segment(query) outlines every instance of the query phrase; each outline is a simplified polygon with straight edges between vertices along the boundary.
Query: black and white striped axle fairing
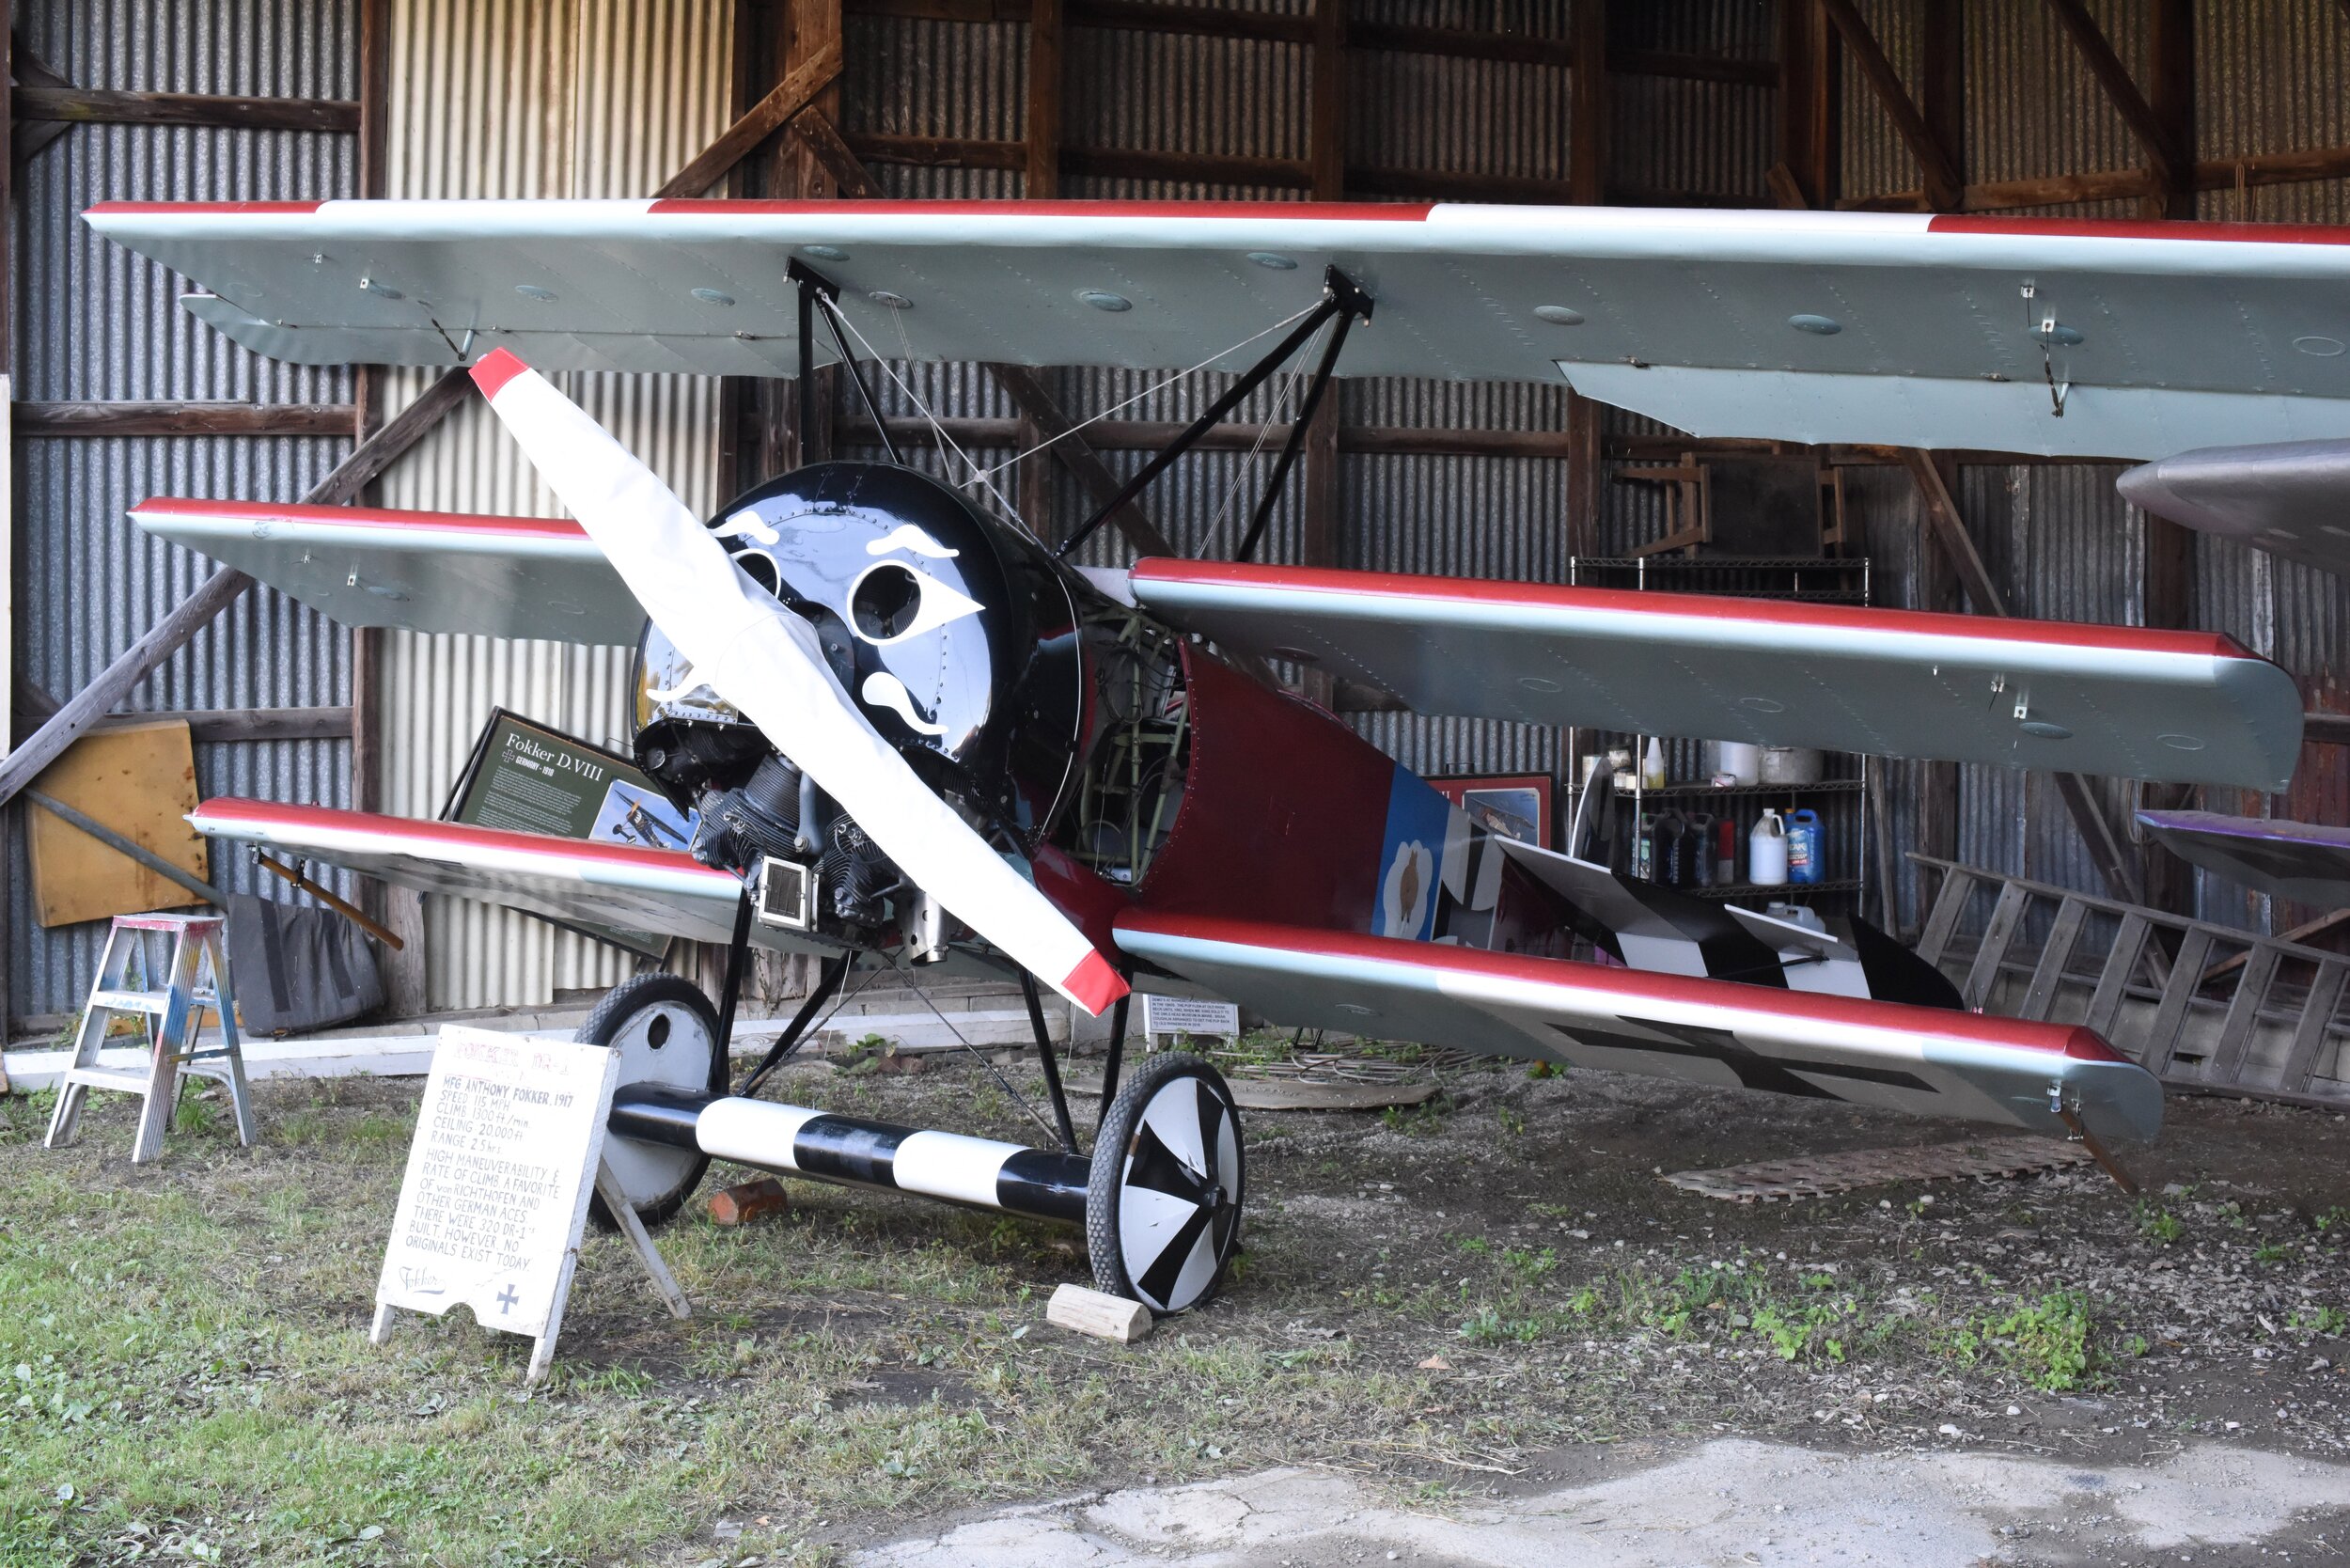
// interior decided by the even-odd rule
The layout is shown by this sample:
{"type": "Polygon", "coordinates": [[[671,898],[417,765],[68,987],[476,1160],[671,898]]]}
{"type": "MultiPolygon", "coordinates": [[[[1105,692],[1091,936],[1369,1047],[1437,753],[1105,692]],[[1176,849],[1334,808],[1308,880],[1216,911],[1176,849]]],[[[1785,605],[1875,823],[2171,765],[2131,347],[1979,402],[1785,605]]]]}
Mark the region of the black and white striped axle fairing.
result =
{"type": "Polygon", "coordinates": [[[580,1040],[619,1052],[622,1067],[608,1122],[603,1162],[636,1215],[650,1226],[679,1214],[713,1159],[843,1184],[899,1192],[1085,1228],[1096,1285],[1166,1314],[1186,1310],[1214,1295],[1237,1248],[1245,1180],[1239,1123],[1228,1086],[1209,1062],[1181,1052],[1152,1056],[1125,1082],[1104,1115],[1091,1157],[940,1131],[910,1128],[718,1091],[724,1081],[719,1020],[699,990],[677,976],[659,974],[635,977],[614,989],[581,1027],[580,1040]]]}
{"type": "Polygon", "coordinates": [[[781,1174],[798,1175],[843,1184],[891,1190],[1064,1223],[1084,1224],[1091,1165],[1082,1156],[934,1130],[915,1129],[762,1100],[694,1093],[639,1084],[617,1092],[607,1125],[612,1136],[667,1146],[781,1174]]]}

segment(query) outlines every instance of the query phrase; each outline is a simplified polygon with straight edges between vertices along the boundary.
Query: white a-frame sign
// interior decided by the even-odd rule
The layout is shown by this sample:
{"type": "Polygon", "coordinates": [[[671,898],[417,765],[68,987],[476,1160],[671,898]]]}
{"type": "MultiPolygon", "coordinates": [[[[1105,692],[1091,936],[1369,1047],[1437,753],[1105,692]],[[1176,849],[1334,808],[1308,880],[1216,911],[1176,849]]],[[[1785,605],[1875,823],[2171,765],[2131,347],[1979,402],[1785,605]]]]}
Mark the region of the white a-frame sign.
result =
{"type": "MultiPolygon", "coordinates": [[[[537,1382],[549,1366],[572,1283],[589,1202],[602,1169],[601,1151],[619,1065],[619,1054],[610,1048],[451,1026],[443,1028],[427,1084],[377,1291],[371,1341],[384,1344],[400,1308],[436,1315],[463,1303],[485,1326],[535,1338],[526,1381],[537,1382]]],[[[615,1190],[606,1198],[676,1317],[686,1316],[686,1305],[631,1210],[615,1190]]]]}

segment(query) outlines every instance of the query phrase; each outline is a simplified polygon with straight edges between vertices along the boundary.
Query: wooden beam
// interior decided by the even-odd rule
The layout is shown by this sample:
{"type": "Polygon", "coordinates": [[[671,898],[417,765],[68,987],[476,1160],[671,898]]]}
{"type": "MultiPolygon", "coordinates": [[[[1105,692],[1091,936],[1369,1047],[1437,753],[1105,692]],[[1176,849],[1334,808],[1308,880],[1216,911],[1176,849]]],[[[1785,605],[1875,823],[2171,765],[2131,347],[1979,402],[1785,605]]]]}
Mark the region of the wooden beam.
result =
{"type": "Polygon", "coordinates": [[[356,404],[266,404],[125,400],[121,401],[18,402],[11,409],[15,435],[26,437],[106,437],[167,435],[353,437],[358,424],[356,404]]]}
{"type": "Polygon", "coordinates": [[[1821,7],[1894,125],[1897,133],[1921,167],[1928,200],[1934,211],[1957,211],[1963,199],[1964,180],[1949,151],[1938,143],[1853,0],[1818,0],[1821,7]]]}
{"type": "Polygon", "coordinates": [[[1316,200],[1334,201],[1343,197],[1345,182],[1345,139],[1348,67],[1346,58],[1347,34],[1346,0],[1315,0],[1310,55],[1311,84],[1308,115],[1308,162],[1312,194],[1316,200]]]}
{"type": "Polygon", "coordinates": [[[2154,183],[2162,191],[2184,189],[2192,150],[2174,146],[2163,122],[2158,118],[2082,0],[2043,0],[2070,38],[2110,102],[2121,114],[2146,156],[2154,183]]]}
{"type": "MultiPolygon", "coordinates": [[[[2152,175],[2143,168],[1977,183],[1965,191],[1963,211],[1997,211],[2144,197],[2159,193],[2152,175]]],[[[2231,190],[2240,183],[2254,186],[2301,183],[2350,178],[2350,146],[2255,154],[2233,160],[2201,160],[2193,165],[2192,187],[2197,191],[2231,190]]],[[[1923,209],[1920,193],[1904,191],[1848,199],[1838,204],[1844,211],[1916,212],[1923,209]]]]}
{"type": "MultiPolygon", "coordinates": [[[[1064,147],[1059,157],[1062,174],[1102,178],[1252,185],[1304,191],[1314,187],[1312,160],[1135,149],[1064,147]]],[[[1350,196],[1546,204],[1574,201],[1574,186],[1566,180],[1353,165],[1344,171],[1342,186],[1350,196]]],[[[1022,171],[1027,166],[1025,142],[926,136],[884,133],[846,133],[843,145],[854,157],[871,163],[932,167],[966,167],[1022,171]]],[[[1616,205],[1740,208],[1751,205],[1751,197],[1730,193],[1650,188],[1619,183],[1608,186],[1606,199],[1616,205]]]]}
{"type": "MultiPolygon", "coordinates": [[[[1021,413],[1048,439],[1059,437],[1048,450],[1075,476],[1096,507],[1105,504],[1119,494],[1122,482],[1104,466],[1085,434],[1072,433],[1077,422],[1062,410],[1034,368],[991,363],[985,367],[1021,413]]],[[[1129,501],[1110,519],[1140,555],[1172,556],[1178,553],[1136,502],[1129,501]]],[[[1038,524],[1050,527],[1047,520],[1037,519],[1038,524]]]]}
{"type": "Polygon", "coordinates": [[[1571,21],[1578,63],[1572,77],[1568,146],[1570,201],[1582,205],[1603,205],[1607,194],[1609,99],[1606,24],[1607,0],[1574,0],[1571,21]]]}
{"type": "Polygon", "coordinates": [[[840,195],[862,199],[876,199],[885,194],[821,108],[811,104],[790,122],[792,134],[834,181],[840,195]]]}
{"type": "Polygon", "coordinates": [[[1919,20],[1920,32],[1919,112],[1934,141],[1948,156],[1963,194],[1965,170],[1967,165],[1966,0],[1923,0],[1919,20]]]}
{"type": "MultiPolygon", "coordinates": [[[[1930,536],[1953,570],[1978,615],[2006,616],[2004,598],[1990,576],[1945,480],[1929,453],[1910,448],[1907,461],[1924,506],[1930,536]]],[[[2107,817],[2091,780],[2074,773],[2057,773],[2051,776],[2113,898],[2138,904],[2144,900],[2135,860],[2124,839],[2107,817]]]]}
{"type": "Polygon", "coordinates": [[[1028,28],[1025,183],[1022,194],[1032,200],[1059,195],[1063,61],[1063,0],[1031,0],[1028,28]]]}
{"type": "Polygon", "coordinates": [[[2196,215],[2193,154],[2199,141],[2196,110],[2196,0],[2151,0],[2149,45],[2151,71],[2148,98],[2151,110],[2177,161],[2171,180],[2143,202],[2142,212],[2150,218],[2190,219],[2196,215]]]}
{"type": "Polygon", "coordinates": [[[2305,713],[2303,739],[2305,744],[2350,745],[2350,714],[2317,712],[2305,713]]]}
{"type": "MultiPolygon", "coordinates": [[[[1500,457],[1573,461],[1574,431],[1435,427],[1341,426],[1337,436],[1340,451],[1362,454],[1500,457]]],[[[1102,420],[1085,427],[1086,444],[1095,450],[1158,451],[1170,444],[1186,426],[1181,422],[1102,420]]],[[[1021,445],[1020,419],[948,416],[938,423],[964,449],[1014,449],[1021,445]]],[[[1244,451],[1284,444],[1292,428],[1286,424],[1262,425],[1234,421],[1212,427],[1196,443],[1202,451],[1244,451]]],[[[892,442],[901,446],[934,444],[928,421],[908,416],[885,421],[892,442]]],[[[870,446],[878,444],[871,420],[853,415],[838,421],[843,443],[870,446]]]]}
{"type": "MultiPolygon", "coordinates": [[[[175,653],[254,582],[245,572],[227,568],[209,578],[67,702],[0,764],[0,805],[14,797],[75,740],[107,713],[143,680],[175,653]]],[[[421,396],[374,437],[362,444],[303,498],[305,504],[350,504],[368,482],[415,444],[465,396],[471,384],[467,370],[456,368],[443,373],[421,396]]]]}
{"type": "Polygon", "coordinates": [[[172,124],[231,128],[352,133],[359,128],[359,107],[355,101],[294,99],[95,89],[73,86],[18,86],[13,92],[13,118],[35,122],[172,124]]]}
{"type": "Polygon", "coordinates": [[[1834,198],[1825,175],[1829,138],[1825,115],[1829,85],[1825,52],[1834,41],[1813,0],[1781,0],[1778,7],[1777,56],[1778,84],[1776,144],[1778,159],[1765,176],[1780,207],[1794,209],[1825,207],[1834,198]]]}
{"type": "MultiPolygon", "coordinates": [[[[1160,4],[1153,0],[1065,0],[1065,21],[1071,26],[1203,36],[1305,45],[1312,43],[1313,20],[1309,15],[1242,10],[1198,4],[1160,4]]],[[[1387,23],[1349,22],[1345,43],[1351,49],[1572,69],[1575,47],[1569,41],[1520,33],[1387,23]]],[[[1768,87],[1777,84],[1777,70],[1768,62],[1663,51],[1623,50],[1613,53],[1609,65],[1615,72],[1768,87]]],[[[1025,23],[1030,17],[1031,0],[851,0],[845,8],[852,14],[982,24],[1025,23]]]]}
{"type": "Polygon", "coordinates": [[[794,67],[775,88],[653,194],[656,199],[697,197],[705,194],[764,138],[794,118],[834,81],[841,70],[841,54],[837,40],[794,67]]]}

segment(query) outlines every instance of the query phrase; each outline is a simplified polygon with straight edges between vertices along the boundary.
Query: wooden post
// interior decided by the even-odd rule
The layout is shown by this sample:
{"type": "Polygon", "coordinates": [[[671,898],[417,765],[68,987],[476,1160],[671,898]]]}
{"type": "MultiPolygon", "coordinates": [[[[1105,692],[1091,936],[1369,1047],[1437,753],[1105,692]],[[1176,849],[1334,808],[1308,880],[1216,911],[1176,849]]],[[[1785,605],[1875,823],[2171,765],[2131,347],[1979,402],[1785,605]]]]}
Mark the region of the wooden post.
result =
{"type": "Polygon", "coordinates": [[[1574,45],[1568,148],[1571,200],[1579,205],[1604,205],[1606,199],[1608,97],[1606,0],[1574,0],[1572,22],[1574,45]]]}
{"type": "Polygon", "coordinates": [[[1931,135],[1947,155],[1962,190],[1958,205],[1964,206],[1964,185],[1966,164],[1966,0],[1925,0],[1920,19],[1921,47],[1920,113],[1931,135]]]}
{"type": "Polygon", "coordinates": [[[1311,95],[1309,106],[1308,150],[1313,194],[1316,200],[1340,200],[1344,186],[1347,67],[1345,0],[1315,0],[1311,53],[1311,95]]]}
{"type": "Polygon", "coordinates": [[[1059,157],[1061,142],[1063,0],[1030,0],[1028,31],[1025,196],[1032,200],[1059,196],[1059,157]]]}
{"type": "MultiPolygon", "coordinates": [[[[2005,616],[2004,598],[1989,575],[1941,473],[1926,452],[1905,448],[1905,457],[1924,503],[1929,534],[1952,567],[1977,615],[2005,616]]],[[[2113,897],[2128,903],[2143,903],[2143,893],[2135,860],[2124,839],[2107,817],[2092,780],[2075,773],[2054,773],[2051,777],[2113,897]]]]}
{"type": "Polygon", "coordinates": [[[2195,0],[2151,0],[2150,34],[2151,79],[2149,86],[2150,112],[2162,136],[2175,155],[2172,178],[2161,192],[2146,198],[2140,211],[2149,218],[2192,219],[2195,215],[2196,153],[2199,137],[2196,109],[2195,0]]]}

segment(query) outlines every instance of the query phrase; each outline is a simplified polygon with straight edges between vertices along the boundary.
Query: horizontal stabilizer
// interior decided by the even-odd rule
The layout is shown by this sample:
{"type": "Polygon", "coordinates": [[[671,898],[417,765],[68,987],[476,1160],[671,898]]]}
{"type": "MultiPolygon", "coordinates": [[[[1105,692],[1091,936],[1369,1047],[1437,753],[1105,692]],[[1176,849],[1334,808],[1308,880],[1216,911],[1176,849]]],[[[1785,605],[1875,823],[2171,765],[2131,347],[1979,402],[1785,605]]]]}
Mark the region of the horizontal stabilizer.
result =
{"type": "Polygon", "coordinates": [[[141,502],[129,515],[146,532],[187,546],[268,584],[344,624],[628,646],[636,642],[646,616],[591,540],[571,520],[324,506],[155,498],[141,502]]]}
{"type": "Polygon", "coordinates": [[[2282,790],[2298,759],[2303,706],[2292,677],[2225,635],[1680,594],[1635,592],[1358,572],[1151,558],[1136,563],[1127,591],[1145,609],[1242,652],[1300,664],[1392,692],[1417,712],[2174,781],[2282,790]]]}
{"type": "Polygon", "coordinates": [[[2350,828],[2190,811],[2142,811],[2136,819],[2155,839],[2184,860],[2253,890],[2325,908],[2350,906],[2350,828]]]}
{"type": "Polygon", "coordinates": [[[2055,1105],[2076,1109],[2092,1133],[2118,1142],[2152,1139],[2162,1123],[2160,1083],[2086,1028],[1472,949],[1461,947],[1135,911],[1120,917],[1115,934],[1124,951],[1233,999],[1282,1026],[1302,1025],[1469,1050],[2014,1126],[2054,1137],[2068,1134],[2055,1105]]]}

